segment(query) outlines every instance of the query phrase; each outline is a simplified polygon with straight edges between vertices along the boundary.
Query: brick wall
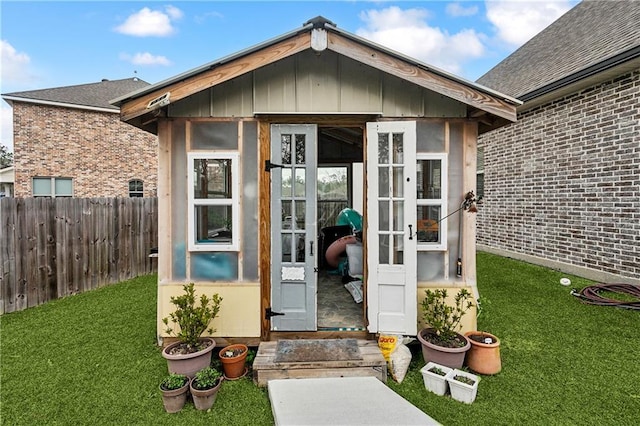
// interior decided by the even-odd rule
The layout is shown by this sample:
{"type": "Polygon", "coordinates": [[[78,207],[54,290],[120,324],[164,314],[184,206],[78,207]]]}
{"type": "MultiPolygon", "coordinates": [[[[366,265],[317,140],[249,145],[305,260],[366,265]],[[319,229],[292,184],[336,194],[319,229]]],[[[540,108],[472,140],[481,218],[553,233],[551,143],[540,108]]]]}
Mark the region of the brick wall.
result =
{"type": "Polygon", "coordinates": [[[478,215],[478,243],[498,250],[526,255],[583,268],[640,280],[640,70],[636,70],[520,114],[517,123],[483,135],[478,143],[484,148],[485,202],[478,215]]]}
{"type": "Polygon", "coordinates": [[[143,180],[145,197],[155,197],[157,190],[157,140],[156,136],[121,122],[117,113],[100,112],[17,102],[13,102],[14,132],[15,197],[32,197],[32,177],[72,177],[74,197],[128,197],[128,182],[133,179],[143,180]]]}

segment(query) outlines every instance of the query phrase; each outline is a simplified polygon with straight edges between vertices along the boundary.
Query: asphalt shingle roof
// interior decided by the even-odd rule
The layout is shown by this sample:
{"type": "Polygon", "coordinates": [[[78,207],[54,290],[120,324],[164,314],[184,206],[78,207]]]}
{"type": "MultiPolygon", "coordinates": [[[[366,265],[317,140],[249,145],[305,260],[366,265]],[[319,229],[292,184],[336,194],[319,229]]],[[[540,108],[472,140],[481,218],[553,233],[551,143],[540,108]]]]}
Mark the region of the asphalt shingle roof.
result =
{"type": "Polygon", "coordinates": [[[640,1],[621,0],[609,1],[583,0],[500,63],[476,81],[482,85],[497,89],[504,93],[519,98],[528,93],[621,53],[640,46],[640,1]]]}
{"type": "Polygon", "coordinates": [[[43,101],[83,106],[105,108],[117,111],[119,108],[109,103],[110,100],[145,87],[149,86],[149,83],[134,77],[134,78],[115,80],[103,80],[97,83],[93,83],[62,87],[10,93],[2,95],[13,98],[21,98],[26,100],[43,101]]]}

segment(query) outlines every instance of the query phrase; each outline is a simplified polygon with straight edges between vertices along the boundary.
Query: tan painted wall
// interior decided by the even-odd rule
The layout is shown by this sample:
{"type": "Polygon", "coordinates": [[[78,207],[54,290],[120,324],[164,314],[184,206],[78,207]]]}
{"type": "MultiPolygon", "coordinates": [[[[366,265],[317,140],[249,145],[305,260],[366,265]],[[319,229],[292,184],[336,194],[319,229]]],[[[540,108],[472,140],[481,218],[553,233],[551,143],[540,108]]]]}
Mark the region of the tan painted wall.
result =
{"type": "MultiPolygon", "coordinates": [[[[474,291],[472,286],[435,286],[424,283],[419,283],[418,286],[417,296],[418,312],[418,330],[425,327],[426,325],[422,318],[422,310],[421,303],[425,296],[425,289],[446,289],[448,297],[447,298],[448,304],[453,305],[455,296],[460,289],[465,288],[473,295],[474,291]]],[[[460,333],[463,334],[468,331],[472,331],[477,330],[477,310],[475,304],[462,318],[460,333]]]]}
{"type": "MultiPolygon", "coordinates": [[[[202,294],[210,296],[217,293],[223,298],[218,316],[210,325],[216,330],[212,336],[237,337],[260,337],[260,283],[237,283],[195,283],[196,299],[202,294]]],[[[157,330],[160,338],[169,337],[162,319],[168,316],[175,308],[170,301],[171,297],[183,294],[183,283],[176,283],[166,284],[158,284],[157,330]]]]}

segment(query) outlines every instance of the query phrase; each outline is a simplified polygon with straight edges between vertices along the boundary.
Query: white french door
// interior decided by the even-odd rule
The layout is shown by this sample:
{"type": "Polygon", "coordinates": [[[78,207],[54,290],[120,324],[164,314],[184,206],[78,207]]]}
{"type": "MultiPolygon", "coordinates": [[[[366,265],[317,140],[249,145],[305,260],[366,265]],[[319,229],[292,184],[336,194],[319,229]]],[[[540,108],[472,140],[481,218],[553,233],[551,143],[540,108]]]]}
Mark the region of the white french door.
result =
{"type": "Polygon", "coordinates": [[[368,264],[367,285],[369,332],[375,333],[384,332],[415,335],[417,331],[417,293],[416,182],[416,122],[391,122],[367,123],[367,260],[368,264]]]}

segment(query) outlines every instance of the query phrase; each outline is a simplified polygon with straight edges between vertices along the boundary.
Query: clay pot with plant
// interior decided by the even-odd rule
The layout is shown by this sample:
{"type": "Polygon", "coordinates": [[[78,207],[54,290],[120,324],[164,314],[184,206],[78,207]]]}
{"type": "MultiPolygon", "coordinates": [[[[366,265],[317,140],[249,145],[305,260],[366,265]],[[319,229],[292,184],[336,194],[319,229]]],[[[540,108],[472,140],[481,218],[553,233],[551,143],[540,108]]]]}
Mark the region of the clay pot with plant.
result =
{"type": "Polygon", "coordinates": [[[225,379],[234,380],[244,376],[248,370],[245,365],[248,352],[248,347],[243,344],[235,344],[224,347],[219,353],[219,357],[223,366],[225,379]]]}
{"type": "Polygon", "coordinates": [[[470,349],[471,345],[467,337],[459,333],[461,319],[473,306],[471,293],[463,288],[456,294],[452,305],[447,303],[447,289],[425,289],[425,297],[421,304],[424,322],[429,325],[419,331],[417,337],[421,344],[424,361],[437,363],[452,368],[461,368],[464,362],[466,352],[470,349]]]}
{"type": "Polygon", "coordinates": [[[199,300],[199,305],[196,301],[194,283],[183,286],[184,294],[171,297],[170,302],[177,307],[168,317],[163,318],[163,322],[167,327],[166,332],[177,337],[178,341],[165,347],[162,354],[167,361],[169,373],[183,374],[191,378],[197,372],[210,365],[213,350],[215,346],[215,339],[208,337],[201,337],[206,330],[211,335],[215,330],[209,325],[218,315],[222,299],[217,293],[211,297],[201,294],[199,300]],[[174,331],[177,324],[178,332],[174,331]],[[169,321],[173,323],[169,327],[169,321]]]}
{"type": "Polygon", "coordinates": [[[211,408],[215,401],[218,391],[222,384],[223,378],[221,373],[217,370],[211,367],[205,367],[205,368],[197,372],[190,382],[190,390],[195,407],[199,410],[207,410],[211,408]]]}
{"type": "Polygon", "coordinates": [[[189,389],[189,380],[187,376],[180,374],[176,374],[172,373],[165,377],[161,382],[159,387],[162,394],[163,405],[166,412],[171,413],[179,412],[185,404],[189,389]]]}

